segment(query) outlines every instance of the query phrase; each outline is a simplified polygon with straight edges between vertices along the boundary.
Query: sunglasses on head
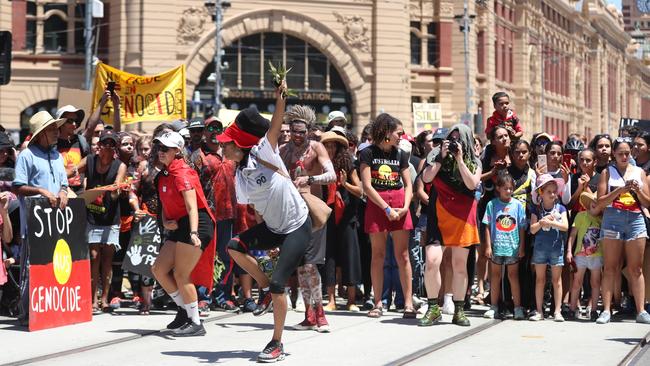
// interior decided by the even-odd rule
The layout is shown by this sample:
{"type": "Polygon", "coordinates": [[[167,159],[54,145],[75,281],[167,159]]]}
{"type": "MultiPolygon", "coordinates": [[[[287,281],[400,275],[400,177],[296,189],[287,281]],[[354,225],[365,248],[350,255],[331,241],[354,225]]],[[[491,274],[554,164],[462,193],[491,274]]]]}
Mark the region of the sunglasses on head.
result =
{"type": "Polygon", "coordinates": [[[615,142],[620,143],[632,143],[632,139],[629,137],[619,137],[617,138],[616,138],[615,142]]]}

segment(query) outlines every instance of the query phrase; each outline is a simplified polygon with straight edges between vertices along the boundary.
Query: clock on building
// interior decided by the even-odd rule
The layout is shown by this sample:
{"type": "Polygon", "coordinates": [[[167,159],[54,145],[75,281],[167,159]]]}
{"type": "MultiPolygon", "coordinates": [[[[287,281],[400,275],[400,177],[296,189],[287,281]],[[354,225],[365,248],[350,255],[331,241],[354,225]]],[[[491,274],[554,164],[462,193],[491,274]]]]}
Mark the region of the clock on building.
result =
{"type": "Polygon", "coordinates": [[[650,13],[650,1],[648,0],[637,0],[636,2],[639,12],[647,14],[648,13],[650,13]]]}

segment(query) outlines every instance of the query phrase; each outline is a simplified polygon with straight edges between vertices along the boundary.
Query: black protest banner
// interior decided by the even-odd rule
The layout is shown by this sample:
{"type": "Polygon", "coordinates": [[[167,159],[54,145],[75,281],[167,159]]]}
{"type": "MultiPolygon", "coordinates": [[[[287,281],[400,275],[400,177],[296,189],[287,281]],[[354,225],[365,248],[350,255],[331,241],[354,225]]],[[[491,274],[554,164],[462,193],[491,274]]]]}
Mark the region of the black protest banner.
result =
{"type": "Polygon", "coordinates": [[[86,237],[86,209],[83,199],[70,199],[65,209],[52,208],[47,198],[32,198],[26,200],[27,216],[27,242],[30,254],[29,283],[29,330],[32,331],[88,321],[92,320],[92,307],[90,281],[91,277],[88,248],[86,237]]]}
{"type": "Polygon", "coordinates": [[[160,228],[155,217],[147,215],[137,223],[133,222],[130,241],[123,261],[122,268],[129,271],[149,277],[153,277],[151,267],[155,262],[158,255],[161,242],[161,237],[160,228]]]}

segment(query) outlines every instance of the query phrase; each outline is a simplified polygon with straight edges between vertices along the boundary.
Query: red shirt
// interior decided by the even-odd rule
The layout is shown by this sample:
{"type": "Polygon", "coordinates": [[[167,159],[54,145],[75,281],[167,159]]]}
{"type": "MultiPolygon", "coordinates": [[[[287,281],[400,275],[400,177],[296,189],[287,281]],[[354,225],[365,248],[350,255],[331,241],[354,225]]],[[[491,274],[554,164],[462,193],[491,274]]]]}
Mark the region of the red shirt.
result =
{"type": "MultiPolygon", "coordinates": [[[[181,159],[175,159],[161,174],[158,180],[158,191],[165,219],[168,220],[178,220],[183,217],[188,215],[184,200],[182,195],[182,191],[195,190],[196,194],[198,209],[207,209],[208,207],[199,179],[198,174],[192,169],[181,159]]],[[[211,217],[213,216],[209,209],[207,210],[211,217]]]]}
{"type": "Polygon", "coordinates": [[[523,132],[523,129],[514,111],[509,110],[506,118],[504,118],[496,111],[494,111],[492,116],[487,119],[487,126],[485,130],[485,134],[489,136],[492,130],[497,126],[502,125],[506,127],[510,127],[516,132],[523,132]]]}
{"type": "Polygon", "coordinates": [[[207,196],[208,200],[212,202],[213,211],[216,221],[228,220],[236,218],[236,198],[234,178],[235,176],[235,164],[231,161],[222,159],[219,155],[212,153],[203,155],[200,171],[201,181],[208,183],[204,192],[207,196]]]}

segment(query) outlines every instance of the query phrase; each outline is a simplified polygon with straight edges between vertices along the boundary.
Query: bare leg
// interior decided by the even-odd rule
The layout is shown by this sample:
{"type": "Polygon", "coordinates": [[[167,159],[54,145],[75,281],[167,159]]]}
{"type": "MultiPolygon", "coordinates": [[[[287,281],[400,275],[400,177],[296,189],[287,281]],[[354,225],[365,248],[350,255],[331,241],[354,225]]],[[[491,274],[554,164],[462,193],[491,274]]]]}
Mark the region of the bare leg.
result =
{"type": "Polygon", "coordinates": [[[623,247],[623,242],[620,240],[608,239],[604,239],[603,242],[604,270],[602,285],[602,294],[604,311],[609,311],[611,314],[612,295],[615,285],[616,277],[620,277],[620,265],[623,247]]]}
{"type": "Polygon", "coordinates": [[[152,272],[155,278],[169,295],[170,294],[175,292],[179,289],[172,274],[172,270],[174,267],[175,252],[176,242],[166,241],[160,250],[160,252],[152,268],[152,272]]]}
{"type": "Polygon", "coordinates": [[[439,245],[429,245],[425,247],[426,255],[424,282],[428,298],[438,298],[441,286],[441,274],[440,267],[443,256],[443,248],[439,245]]]}
{"type": "MultiPolygon", "coordinates": [[[[570,309],[574,312],[578,307],[579,298],[581,287],[582,289],[583,281],[586,272],[586,268],[578,268],[577,272],[574,274],[571,291],[570,298],[570,309]]],[[[599,293],[600,289],[595,289],[592,287],[592,298],[594,292],[599,293]]],[[[592,278],[593,276],[593,269],[592,271],[592,278]]],[[[593,287],[593,280],[592,283],[593,287]]],[[[597,299],[596,302],[597,305],[597,299]]]]}
{"type": "Polygon", "coordinates": [[[90,247],[91,274],[91,284],[92,304],[93,308],[97,308],[98,306],[97,289],[99,281],[100,275],[100,270],[101,250],[99,244],[91,244],[90,247]]]}
{"type": "Polygon", "coordinates": [[[381,297],[383,286],[383,270],[386,248],[387,233],[384,232],[380,233],[375,233],[369,234],[372,249],[371,270],[371,277],[374,296],[375,307],[382,307],[381,297]]]}
{"type": "Polygon", "coordinates": [[[630,284],[630,289],[633,296],[634,296],[637,314],[642,312],[644,310],[645,296],[645,286],[644,275],[642,269],[646,240],[644,237],[626,242],[624,246],[627,261],[628,277],[630,284]]]}
{"type": "Polygon", "coordinates": [[[401,230],[399,231],[395,231],[391,233],[393,239],[395,256],[398,266],[400,278],[405,304],[405,309],[409,310],[413,309],[412,284],[412,270],[409,256],[408,245],[410,232],[406,230],[401,230]]]}
{"type": "MultiPolygon", "coordinates": [[[[270,283],[269,279],[264,273],[258,266],[257,261],[253,257],[249,255],[232,249],[228,249],[230,255],[237,264],[254,278],[258,285],[264,288],[268,287],[270,283]]],[[[285,306],[286,308],[286,301],[285,306]]]]}
{"type": "Polygon", "coordinates": [[[535,291],[536,309],[539,315],[543,317],[544,288],[546,283],[546,270],[547,264],[535,264],[535,291]]]}
{"type": "Polygon", "coordinates": [[[563,266],[551,266],[553,288],[555,301],[555,313],[560,313],[561,309],[562,299],[562,272],[563,266]]]}
{"type": "Polygon", "coordinates": [[[284,293],[278,294],[272,293],[271,295],[273,303],[273,311],[274,325],[273,340],[281,342],[284,325],[286,320],[287,306],[286,297],[284,293]]]}
{"type": "Polygon", "coordinates": [[[197,300],[196,286],[191,282],[191,274],[202,253],[199,248],[189,244],[178,242],[175,249],[175,262],[173,275],[181,295],[185,304],[189,304],[197,300]]]}
{"type": "Polygon", "coordinates": [[[491,292],[490,290],[491,306],[494,308],[498,307],[499,302],[499,298],[501,290],[502,274],[502,265],[497,265],[492,263],[490,270],[490,274],[491,292]]]}
{"type": "Polygon", "coordinates": [[[467,284],[468,280],[467,275],[467,259],[469,250],[465,248],[455,247],[451,248],[452,257],[451,261],[452,261],[453,276],[452,283],[453,297],[454,301],[464,301],[467,288],[467,284]]]}
{"type": "Polygon", "coordinates": [[[602,271],[599,269],[590,269],[591,275],[590,275],[592,295],[591,297],[592,309],[596,310],[601,289],[601,279],[602,271]]]}
{"type": "Polygon", "coordinates": [[[508,276],[510,284],[513,301],[515,307],[521,307],[521,292],[519,280],[519,263],[515,264],[509,265],[507,267],[508,276]]]}
{"type": "Polygon", "coordinates": [[[113,256],[115,252],[115,247],[112,245],[101,245],[101,256],[100,261],[102,284],[102,292],[101,299],[103,307],[107,307],[109,303],[108,297],[110,289],[110,285],[112,277],[112,264],[113,256]]]}

